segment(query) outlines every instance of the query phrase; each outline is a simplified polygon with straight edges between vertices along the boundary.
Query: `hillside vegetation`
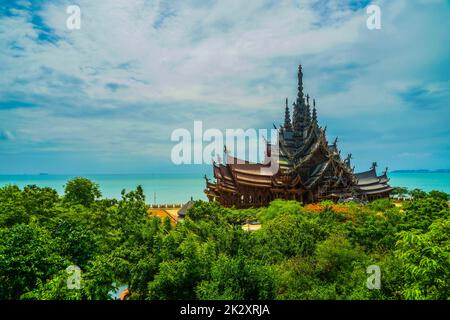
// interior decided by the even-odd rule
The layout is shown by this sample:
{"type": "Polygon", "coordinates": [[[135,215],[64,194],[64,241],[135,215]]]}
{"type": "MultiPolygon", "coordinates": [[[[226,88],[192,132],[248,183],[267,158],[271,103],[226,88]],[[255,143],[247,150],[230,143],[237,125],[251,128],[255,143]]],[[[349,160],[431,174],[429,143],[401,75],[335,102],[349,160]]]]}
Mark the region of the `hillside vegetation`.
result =
{"type": "Polygon", "coordinates": [[[64,196],[60,197],[54,189],[28,186],[22,190],[16,186],[4,186],[0,191],[0,299],[111,299],[110,292],[120,285],[126,285],[129,289],[128,299],[450,299],[450,212],[445,194],[439,192],[417,193],[413,200],[403,201],[399,206],[387,199],[378,200],[366,205],[351,203],[339,205],[327,202],[304,206],[298,202],[276,200],[266,208],[242,210],[222,208],[219,204],[199,201],[190,209],[184,221],[173,226],[170,221],[149,217],[142,188],[127,192],[123,191],[121,200],[101,199],[101,193],[97,185],[84,178],[77,178],[67,183],[64,196]],[[381,269],[381,288],[369,290],[367,286],[367,268],[374,265],[381,269]],[[71,264],[81,268],[81,289],[69,289],[66,282],[72,275],[65,271],[71,264]],[[257,231],[244,231],[241,226],[248,220],[259,220],[263,227],[257,231]]]}

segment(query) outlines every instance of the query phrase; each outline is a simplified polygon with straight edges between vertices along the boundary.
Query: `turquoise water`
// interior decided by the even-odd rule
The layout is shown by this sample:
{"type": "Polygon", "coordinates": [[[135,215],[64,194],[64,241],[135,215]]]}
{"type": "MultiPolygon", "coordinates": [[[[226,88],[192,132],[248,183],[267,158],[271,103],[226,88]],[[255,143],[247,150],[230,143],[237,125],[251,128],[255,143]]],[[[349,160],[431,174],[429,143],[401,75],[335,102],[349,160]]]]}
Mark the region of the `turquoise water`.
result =
{"type": "MultiPolygon", "coordinates": [[[[207,200],[203,192],[205,185],[205,181],[201,175],[159,174],[137,174],[135,175],[82,175],[85,177],[99,184],[103,197],[121,199],[121,189],[134,190],[139,184],[143,187],[146,197],[147,203],[154,203],[154,197],[156,192],[156,203],[186,203],[190,198],[207,200]]],[[[59,194],[63,194],[64,186],[67,181],[77,176],[75,175],[0,175],[0,186],[8,184],[15,184],[22,188],[27,185],[32,184],[43,187],[50,187],[55,189],[59,194]]]]}
{"type": "Polygon", "coordinates": [[[407,187],[409,189],[419,188],[425,191],[437,190],[446,192],[450,194],[450,173],[435,173],[431,172],[429,173],[389,173],[388,175],[390,179],[390,185],[395,186],[407,187]]]}
{"type": "MultiPolygon", "coordinates": [[[[144,189],[148,203],[154,203],[154,196],[156,192],[156,203],[184,203],[192,197],[195,199],[201,199],[206,200],[203,190],[205,186],[205,182],[201,174],[188,174],[184,175],[176,174],[142,174],[138,175],[84,175],[99,184],[104,197],[120,199],[121,190],[125,188],[128,191],[136,188],[137,185],[141,185],[144,189]]],[[[438,190],[450,193],[450,173],[390,173],[391,183],[392,186],[400,186],[410,188],[419,188],[427,191],[438,190]]],[[[29,184],[33,184],[43,187],[50,187],[55,189],[62,195],[64,188],[64,184],[70,179],[75,177],[75,175],[0,175],[0,186],[11,184],[15,184],[22,188],[29,184]]]]}

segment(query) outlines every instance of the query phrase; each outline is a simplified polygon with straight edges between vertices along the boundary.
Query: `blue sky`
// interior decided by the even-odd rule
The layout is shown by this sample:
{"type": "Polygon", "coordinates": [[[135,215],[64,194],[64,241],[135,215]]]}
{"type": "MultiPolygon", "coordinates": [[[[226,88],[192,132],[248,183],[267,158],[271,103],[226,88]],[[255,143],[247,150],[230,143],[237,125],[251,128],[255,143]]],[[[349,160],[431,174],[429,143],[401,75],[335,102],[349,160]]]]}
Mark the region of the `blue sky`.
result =
{"type": "Polygon", "coordinates": [[[238,1],[148,1],[142,0],[2,1],[0,7],[0,174],[40,173],[137,173],[202,171],[205,167],[193,166],[176,167],[170,163],[171,133],[176,128],[192,129],[194,120],[202,120],[205,128],[268,128],[283,121],[285,96],[292,101],[296,94],[296,68],[302,62],[305,77],[305,91],[316,98],[320,125],[326,125],[330,141],[337,135],[343,154],[352,153],[357,170],[367,170],[373,160],[391,169],[450,168],[450,3],[444,0],[348,1],[278,1],[256,0],[238,1]],[[382,30],[367,30],[365,8],[369,3],[379,4],[382,14],[382,30]],[[66,29],[66,7],[73,4],[80,5],[82,16],[81,30],[66,29]]]}

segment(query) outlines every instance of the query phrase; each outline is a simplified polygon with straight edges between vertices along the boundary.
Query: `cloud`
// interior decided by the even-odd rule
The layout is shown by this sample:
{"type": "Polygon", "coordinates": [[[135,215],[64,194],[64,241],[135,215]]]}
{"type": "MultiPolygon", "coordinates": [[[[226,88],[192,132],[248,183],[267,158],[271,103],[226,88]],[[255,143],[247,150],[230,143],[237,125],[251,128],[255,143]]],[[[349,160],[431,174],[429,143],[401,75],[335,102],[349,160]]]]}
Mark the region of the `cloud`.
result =
{"type": "Polygon", "coordinates": [[[122,0],[78,1],[82,15],[81,30],[67,30],[66,25],[68,1],[13,1],[0,11],[0,104],[0,123],[7,123],[10,131],[15,133],[15,145],[1,152],[18,154],[28,152],[35,154],[65,153],[68,157],[78,152],[79,157],[96,157],[100,167],[115,171],[129,163],[140,163],[139,168],[167,161],[171,149],[170,134],[175,128],[191,128],[194,120],[203,120],[205,128],[263,128],[282,121],[284,97],[292,99],[296,96],[296,65],[303,63],[305,74],[305,90],[317,99],[320,123],[327,126],[331,136],[340,135],[344,151],[352,152],[359,168],[374,160],[400,169],[404,165],[443,167],[450,159],[449,133],[442,129],[448,127],[450,79],[447,71],[450,67],[450,34],[448,26],[450,7],[447,2],[377,1],[382,10],[382,30],[367,30],[365,7],[370,1],[247,1],[244,7],[240,1],[166,1],[122,0]],[[395,155],[402,153],[429,153],[434,155],[409,165],[395,155]],[[111,163],[113,157],[124,164],[111,163]]]}

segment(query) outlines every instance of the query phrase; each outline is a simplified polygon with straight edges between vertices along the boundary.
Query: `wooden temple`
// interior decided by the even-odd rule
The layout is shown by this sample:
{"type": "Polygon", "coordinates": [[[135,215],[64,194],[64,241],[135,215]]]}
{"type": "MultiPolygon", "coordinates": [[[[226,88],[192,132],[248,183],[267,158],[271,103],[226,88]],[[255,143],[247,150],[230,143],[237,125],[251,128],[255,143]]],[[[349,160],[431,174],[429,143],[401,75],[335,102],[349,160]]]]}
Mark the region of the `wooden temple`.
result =
{"type": "Polygon", "coordinates": [[[303,75],[301,64],[298,69],[298,93],[294,103],[292,121],[287,98],[285,109],[284,125],[277,128],[279,136],[277,146],[267,143],[266,158],[264,163],[252,163],[238,159],[232,156],[225,150],[225,163],[213,163],[214,183],[205,176],[206,184],[205,193],[210,201],[219,201],[223,206],[242,208],[266,206],[274,199],[296,200],[305,203],[309,203],[327,200],[339,201],[350,199],[368,201],[389,196],[392,189],[388,184],[387,167],[381,176],[377,175],[375,161],[369,171],[354,174],[354,169],[351,165],[351,153],[343,159],[337,145],[337,138],[329,145],[326,136],[326,129],[318,125],[317,113],[315,99],[310,106],[310,95],[303,96],[303,75]],[[277,165],[273,165],[275,160],[277,165]]]}

